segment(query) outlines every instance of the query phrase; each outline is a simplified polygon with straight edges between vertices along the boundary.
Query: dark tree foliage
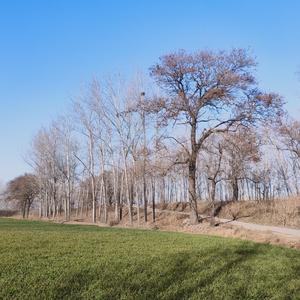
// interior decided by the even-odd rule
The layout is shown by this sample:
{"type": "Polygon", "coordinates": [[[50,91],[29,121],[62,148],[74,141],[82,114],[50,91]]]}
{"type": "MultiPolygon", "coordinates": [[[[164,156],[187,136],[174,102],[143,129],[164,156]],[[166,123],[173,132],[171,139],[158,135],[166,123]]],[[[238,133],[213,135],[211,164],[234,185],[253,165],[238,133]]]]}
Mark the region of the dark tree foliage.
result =
{"type": "Polygon", "coordinates": [[[30,209],[34,200],[37,196],[39,192],[39,188],[36,176],[31,174],[24,174],[24,175],[17,177],[9,182],[7,187],[6,194],[6,201],[16,201],[17,205],[20,210],[22,214],[23,218],[28,217],[30,209]]]}

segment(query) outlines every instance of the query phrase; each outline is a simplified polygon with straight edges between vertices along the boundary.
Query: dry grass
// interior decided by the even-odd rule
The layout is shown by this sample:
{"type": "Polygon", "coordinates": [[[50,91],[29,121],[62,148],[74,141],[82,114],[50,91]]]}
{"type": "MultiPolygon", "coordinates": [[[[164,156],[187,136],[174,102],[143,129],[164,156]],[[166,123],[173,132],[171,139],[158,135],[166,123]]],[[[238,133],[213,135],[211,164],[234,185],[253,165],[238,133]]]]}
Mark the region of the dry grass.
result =
{"type": "MultiPolygon", "coordinates": [[[[286,227],[295,228],[300,229],[300,197],[291,197],[290,198],[271,201],[244,201],[225,203],[222,207],[218,216],[222,218],[237,220],[245,222],[286,227]]],[[[158,208],[164,210],[173,210],[179,212],[184,212],[189,213],[189,207],[187,203],[170,203],[158,205],[158,208]]],[[[205,201],[198,202],[199,213],[205,215],[209,215],[211,210],[211,204],[205,201]]]]}
{"type": "Polygon", "coordinates": [[[300,228],[300,198],[290,198],[286,199],[271,201],[242,201],[234,203],[230,203],[224,206],[221,211],[219,216],[223,218],[234,219],[238,219],[246,222],[270,225],[281,226],[295,228],[300,228]]]}

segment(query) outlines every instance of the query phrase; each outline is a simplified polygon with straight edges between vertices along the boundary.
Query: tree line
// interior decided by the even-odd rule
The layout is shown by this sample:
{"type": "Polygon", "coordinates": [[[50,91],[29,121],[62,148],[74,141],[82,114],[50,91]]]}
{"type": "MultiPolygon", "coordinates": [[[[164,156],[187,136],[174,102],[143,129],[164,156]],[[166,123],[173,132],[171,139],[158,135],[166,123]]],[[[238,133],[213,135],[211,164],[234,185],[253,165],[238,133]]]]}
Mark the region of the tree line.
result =
{"type": "Polygon", "coordinates": [[[38,208],[40,216],[54,218],[63,214],[67,221],[72,214],[83,216],[91,214],[91,222],[108,222],[108,212],[114,211],[114,222],[119,222],[126,214],[131,225],[135,212],[137,221],[155,221],[156,204],[172,202],[186,202],[190,207],[190,221],[195,224],[202,219],[198,214],[197,203],[202,200],[211,202],[211,217],[215,215],[219,205],[231,201],[249,200],[266,201],[299,194],[300,148],[300,122],[292,119],[285,113],[283,97],[273,92],[265,92],[260,88],[255,75],[256,62],[245,49],[234,49],[230,51],[199,51],[192,54],[182,50],[160,57],[157,63],[150,68],[150,76],[153,80],[153,84],[146,84],[140,75],[128,82],[118,75],[100,80],[94,79],[80,96],[73,100],[70,110],[46,127],[41,128],[32,141],[28,162],[32,167],[32,174],[26,174],[11,181],[7,189],[7,199],[19,200],[24,216],[28,215],[31,206],[38,208]]]}

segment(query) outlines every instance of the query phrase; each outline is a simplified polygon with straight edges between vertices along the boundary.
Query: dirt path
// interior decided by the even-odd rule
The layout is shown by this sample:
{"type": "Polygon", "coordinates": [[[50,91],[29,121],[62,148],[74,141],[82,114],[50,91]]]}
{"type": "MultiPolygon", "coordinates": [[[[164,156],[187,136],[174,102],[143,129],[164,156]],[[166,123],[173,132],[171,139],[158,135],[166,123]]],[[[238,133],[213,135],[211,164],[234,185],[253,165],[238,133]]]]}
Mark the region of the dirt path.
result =
{"type": "Polygon", "coordinates": [[[284,227],[280,227],[265,225],[236,221],[234,219],[234,221],[226,219],[219,219],[221,223],[231,224],[232,225],[241,227],[250,230],[257,231],[270,232],[276,234],[280,234],[292,236],[300,239],[300,230],[298,229],[293,229],[284,227]]]}
{"type": "MultiPolygon", "coordinates": [[[[300,229],[293,229],[285,227],[280,227],[267,225],[263,225],[254,223],[250,223],[233,220],[217,218],[217,219],[220,223],[221,224],[229,224],[235,226],[241,227],[248,230],[255,231],[266,232],[270,232],[274,234],[279,234],[291,236],[295,238],[299,238],[300,240],[300,229]]],[[[169,210],[165,210],[157,209],[157,212],[165,212],[189,216],[189,213],[185,212],[181,212],[169,210]]],[[[201,215],[202,218],[207,218],[207,216],[201,215]]]]}

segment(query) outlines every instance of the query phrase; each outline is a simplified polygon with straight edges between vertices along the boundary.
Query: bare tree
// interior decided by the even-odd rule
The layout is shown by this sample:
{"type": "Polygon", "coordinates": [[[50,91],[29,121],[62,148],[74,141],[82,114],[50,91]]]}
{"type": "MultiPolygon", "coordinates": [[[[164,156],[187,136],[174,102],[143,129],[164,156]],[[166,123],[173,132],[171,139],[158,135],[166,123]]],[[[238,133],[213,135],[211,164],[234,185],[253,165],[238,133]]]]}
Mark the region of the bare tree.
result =
{"type": "Polygon", "coordinates": [[[93,108],[99,119],[102,120],[103,127],[113,135],[114,139],[110,141],[110,149],[116,148],[120,150],[123,164],[125,188],[129,218],[130,223],[133,224],[133,201],[134,195],[133,188],[135,179],[134,176],[135,153],[141,140],[142,131],[142,124],[141,119],[135,108],[136,108],[136,104],[140,97],[140,86],[136,84],[127,85],[120,77],[114,77],[101,82],[95,82],[93,91],[94,97],[93,108]]]}
{"type": "Polygon", "coordinates": [[[75,157],[77,155],[77,151],[78,147],[77,142],[74,138],[73,133],[74,130],[72,122],[70,118],[65,116],[61,116],[53,125],[57,130],[58,137],[61,142],[60,144],[62,153],[61,156],[61,164],[59,164],[59,169],[61,173],[61,178],[63,182],[66,182],[65,187],[66,192],[66,196],[64,200],[64,207],[65,219],[68,220],[70,219],[72,197],[76,176],[77,161],[75,157]]]}
{"type": "Polygon", "coordinates": [[[252,72],[255,62],[245,50],[235,49],[230,52],[221,51],[217,53],[210,51],[202,51],[191,54],[181,51],[161,57],[159,63],[151,67],[151,74],[165,92],[166,96],[148,101],[148,111],[159,113],[162,123],[168,124],[171,120],[174,124],[183,124],[189,128],[189,148],[182,143],[178,143],[184,148],[187,159],[182,163],[187,163],[189,170],[189,200],[191,208],[191,222],[196,223],[198,220],[196,186],[196,172],[197,156],[205,141],[211,134],[222,133],[235,129],[240,125],[252,124],[259,119],[265,120],[277,114],[282,104],[281,98],[275,94],[265,94],[258,90],[256,82],[252,72]]]}
{"type": "Polygon", "coordinates": [[[49,217],[52,213],[52,217],[55,218],[59,212],[60,208],[59,197],[59,184],[61,176],[61,162],[62,164],[59,139],[56,128],[50,125],[49,129],[42,128],[34,138],[33,140],[30,160],[31,160],[30,164],[34,167],[35,171],[38,175],[40,186],[41,196],[43,199],[43,205],[40,206],[40,214],[49,217]]]}
{"type": "Polygon", "coordinates": [[[87,172],[90,179],[91,196],[92,206],[92,222],[96,224],[97,210],[97,197],[96,193],[98,181],[97,173],[96,168],[96,157],[97,141],[98,143],[96,128],[97,116],[93,110],[92,103],[94,95],[93,93],[94,85],[91,85],[91,90],[88,91],[88,94],[74,102],[73,107],[75,115],[75,120],[79,126],[78,131],[82,134],[86,141],[87,147],[87,151],[86,155],[87,159],[82,159],[76,155],[76,157],[80,162],[84,168],[87,172]]]}
{"type": "Polygon", "coordinates": [[[227,154],[228,160],[228,174],[227,179],[229,180],[232,190],[232,201],[239,201],[239,182],[247,178],[247,169],[249,169],[249,163],[254,162],[258,162],[260,159],[260,152],[259,150],[260,142],[256,134],[253,130],[246,128],[241,127],[240,129],[235,132],[229,132],[224,135],[224,148],[227,154]]]}
{"type": "Polygon", "coordinates": [[[205,162],[205,169],[209,183],[210,183],[209,188],[209,198],[212,207],[211,212],[211,224],[214,225],[214,217],[217,215],[218,207],[216,207],[216,197],[217,185],[225,179],[224,161],[224,143],[222,139],[216,138],[212,135],[206,142],[205,149],[203,150],[204,154],[202,156],[202,161],[205,162]]]}
{"type": "Polygon", "coordinates": [[[289,151],[298,159],[300,159],[300,121],[293,120],[285,123],[279,128],[282,137],[282,141],[285,146],[284,150],[288,150],[289,151]]]}

